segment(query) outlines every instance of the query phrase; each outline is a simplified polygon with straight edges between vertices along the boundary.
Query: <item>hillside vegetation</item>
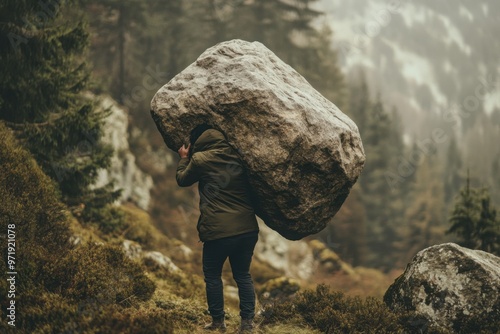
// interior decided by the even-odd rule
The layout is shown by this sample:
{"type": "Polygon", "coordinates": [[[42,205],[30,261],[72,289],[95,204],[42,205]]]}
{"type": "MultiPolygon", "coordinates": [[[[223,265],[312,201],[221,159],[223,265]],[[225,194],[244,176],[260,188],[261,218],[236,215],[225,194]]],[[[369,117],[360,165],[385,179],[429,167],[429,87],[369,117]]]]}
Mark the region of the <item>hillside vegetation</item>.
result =
{"type": "MultiPolygon", "coordinates": [[[[16,260],[17,286],[16,305],[23,305],[17,309],[16,332],[37,333],[196,333],[209,318],[206,311],[203,282],[201,276],[181,270],[171,272],[153,261],[129,259],[121,246],[126,237],[135,240],[145,249],[161,248],[165,253],[175,242],[155,229],[144,211],[129,205],[117,209],[125,218],[125,225],[112,230],[94,225],[81,225],[60,200],[60,195],[49,177],[44,174],[29,153],[18,144],[8,129],[0,122],[0,197],[0,214],[3,230],[8,225],[15,224],[17,248],[16,260]]],[[[380,300],[345,297],[342,293],[332,292],[325,286],[319,286],[316,291],[307,290],[283,299],[278,298],[260,306],[261,311],[257,319],[262,333],[368,332],[387,333],[403,332],[411,324],[409,315],[391,313],[380,300]]],[[[229,302],[227,320],[230,326],[236,328],[239,318],[236,304],[229,302]]],[[[2,319],[6,318],[7,299],[1,299],[2,319]]],[[[7,280],[1,280],[0,293],[7,295],[7,280]]],[[[2,320],[1,330],[8,333],[14,330],[2,320]]],[[[2,256],[0,266],[7,267],[2,256]]]]}

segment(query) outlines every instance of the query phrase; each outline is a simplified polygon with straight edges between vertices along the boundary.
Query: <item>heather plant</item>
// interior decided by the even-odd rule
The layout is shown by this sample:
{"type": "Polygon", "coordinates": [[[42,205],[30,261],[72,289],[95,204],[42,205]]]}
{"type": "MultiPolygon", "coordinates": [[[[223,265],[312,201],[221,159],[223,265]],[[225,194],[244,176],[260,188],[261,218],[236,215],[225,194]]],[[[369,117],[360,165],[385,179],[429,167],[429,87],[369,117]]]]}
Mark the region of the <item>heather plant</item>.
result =
{"type": "MultiPolygon", "coordinates": [[[[11,229],[16,231],[16,292],[15,301],[18,306],[15,328],[8,326],[4,320],[0,324],[0,332],[14,331],[22,333],[72,333],[76,332],[117,333],[172,333],[171,321],[167,312],[150,302],[155,289],[155,283],[147,277],[142,265],[127,258],[117,246],[89,241],[76,246],[69,242],[72,232],[69,227],[71,216],[68,209],[60,200],[60,194],[55,184],[40,168],[29,152],[20,146],[10,131],[0,121],[0,220],[2,232],[11,229]]],[[[6,319],[7,298],[2,298],[0,302],[2,319],[6,319]]],[[[0,280],[0,293],[6,297],[8,288],[6,280],[0,280]]],[[[0,266],[6,269],[6,259],[3,255],[0,259],[0,266]]],[[[2,238],[2,250],[6,246],[2,238]]]]}
{"type": "Polygon", "coordinates": [[[382,301],[372,297],[365,298],[345,296],[342,292],[332,291],[325,285],[318,285],[315,291],[307,290],[298,293],[294,299],[269,305],[263,313],[264,319],[263,324],[268,325],[283,323],[294,324],[301,327],[308,326],[327,334],[348,333],[445,333],[429,326],[426,320],[410,312],[400,313],[395,313],[389,310],[382,301]]]}

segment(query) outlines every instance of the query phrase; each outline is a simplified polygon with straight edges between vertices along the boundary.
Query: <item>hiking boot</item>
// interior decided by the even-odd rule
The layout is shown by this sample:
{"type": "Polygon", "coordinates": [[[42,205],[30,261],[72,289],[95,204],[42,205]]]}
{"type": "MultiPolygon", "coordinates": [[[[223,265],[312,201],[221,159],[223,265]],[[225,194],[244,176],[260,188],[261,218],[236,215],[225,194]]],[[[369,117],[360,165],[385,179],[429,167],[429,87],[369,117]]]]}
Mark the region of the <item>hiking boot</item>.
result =
{"type": "Polygon", "coordinates": [[[204,330],[211,331],[216,331],[225,332],[226,330],[226,326],[224,322],[224,318],[217,318],[219,319],[213,318],[212,321],[213,322],[209,324],[204,327],[204,330]]]}
{"type": "Polygon", "coordinates": [[[242,334],[253,333],[254,326],[253,319],[243,319],[242,317],[239,333],[242,334]]]}

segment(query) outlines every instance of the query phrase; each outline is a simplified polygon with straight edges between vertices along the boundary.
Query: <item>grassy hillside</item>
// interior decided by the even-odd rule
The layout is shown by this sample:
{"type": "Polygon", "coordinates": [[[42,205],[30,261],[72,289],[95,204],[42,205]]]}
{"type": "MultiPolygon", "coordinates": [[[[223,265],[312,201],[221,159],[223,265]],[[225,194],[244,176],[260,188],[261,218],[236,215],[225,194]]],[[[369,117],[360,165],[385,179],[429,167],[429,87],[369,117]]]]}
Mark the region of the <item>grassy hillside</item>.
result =
{"type": "MultiPolygon", "coordinates": [[[[176,242],[162,234],[151,224],[148,214],[130,205],[122,207],[115,213],[125,215],[122,226],[92,225],[82,226],[69,212],[59,199],[60,195],[52,181],[43,173],[29,153],[18,144],[8,129],[0,123],[0,210],[2,232],[15,224],[16,238],[16,262],[17,280],[15,300],[17,307],[14,329],[4,321],[0,322],[0,332],[33,333],[170,333],[195,332],[209,319],[205,310],[203,278],[180,271],[172,273],[153,263],[128,259],[120,246],[124,239],[137,241],[145,250],[154,249],[165,251],[176,246],[176,242]]],[[[7,298],[1,298],[1,319],[6,319],[7,298]]],[[[0,293],[6,297],[8,288],[7,280],[0,280],[0,293]]],[[[236,325],[238,312],[229,312],[227,321],[236,325]]],[[[0,261],[2,268],[6,268],[6,258],[2,257],[0,261]]],[[[2,238],[2,249],[6,248],[5,238],[2,238]]]]}
{"type": "MultiPolygon", "coordinates": [[[[4,125],[0,124],[0,213],[2,231],[6,231],[8,226],[15,226],[16,243],[15,268],[17,272],[15,301],[17,308],[15,326],[16,332],[35,333],[89,332],[102,333],[109,332],[136,333],[172,333],[173,323],[169,312],[157,306],[151,300],[157,286],[145,272],[143,266],[128,259],[117,245],[104,242],[90,230],[85,232],[86,240],[75,246],[70,242],[73,232],[69,226],[75,226],[74,219],[59,199],[59,194],[51,180],[43,173],[29,153],[17,144],[4,125]]],[[[6,320],[7,299],[1,298],[1,318],[6,320]]],[[[7,280],[0,280],[0,294],[7,296],[7,280]]],[[[13,329],[3,320],[0,324],[2,332],[9,332],[13,329]]],[[[6,269],[6,258],[2,256],[0,265],[6,269]]],[[[6,249],[4,238],[1,249],[6,249]]]]}
{"type": "MultiPolygon", "coordinates": [[[[4,321],[0,322],[0,332],[36,333],[202,333],[201,326],[208,321],[202,277],[194,272],[193,263],[176,252],[181,243],[162,234],[152,223],[147,213],[130,204],[115,208],[114,215],[121,215],[120,224],[111,226],[104,221],[83,225],[71,214],[60,200],[60,195],[52,181],[43,173],[29,153],[19,145],[6,127],[0,122],[0,218],[2,231],[13,228],[16,236],[16,307],[15,329],[4,321]],[[177,266],[169,267],[145,254],[171,257],[177,266]],[[136,248],[137,256],[127,255],[123,250],[125,240],[136,248]]],[[[252,267],[259,295],[264,302],[258,304],[260,311],[256,319],[260,333],[369,333],[402,333],[419,324],[410,314],[392,314],[378,299],[363,299],[347,297],[322,285],[315,290],[299,291],[299,284],[285,278],[264,263],[256,261],[252,267]]],[[[227,307],[227,323],[231,330],[237,328],[239,321],[235,291],[226,293],[227,307]]],[[[6,320],[8,299],[1,298],[1,318],[6,320]]],[[[9,287],[6,280],[0,280],[0,293],[5,297],[9,287]]],[[[6,268],[6,256],[0,259],[1,268],[6,268]]],[[[2,249],[6,249],[6,239],[2,237],[2,249]]]]}

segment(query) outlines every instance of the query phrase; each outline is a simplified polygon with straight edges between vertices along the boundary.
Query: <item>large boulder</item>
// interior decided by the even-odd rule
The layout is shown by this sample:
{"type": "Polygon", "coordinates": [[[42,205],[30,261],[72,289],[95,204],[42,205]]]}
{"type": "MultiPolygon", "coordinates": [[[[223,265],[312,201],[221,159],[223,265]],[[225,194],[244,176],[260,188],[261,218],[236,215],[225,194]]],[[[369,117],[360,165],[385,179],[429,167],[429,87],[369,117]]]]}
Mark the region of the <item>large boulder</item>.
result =
{"type": "Polygon", "coordinates": [[[229,142],[239,153],[248,172],[251,185],[256,195],[256,212],[266,224],[288,239],[296,240],[322,230],[338,211],[361,172],[365,157],[357,126],[331,102],[314,89],[303,77],[258,41],[251,43],[240,40],[232,40],[217,45],[205,51],[198,59],[159,90],[151,101],[151,114],[168,147],[175,151],[187,141],[190,130],[200,123],[208,123],[225,133],[229,142]]]}
{"type": "Polygon", "coordinates": [[[492,329],[500,327],[500,258],[486,252],[464,248],[452,243],[447,243],[427,248],[419,252],[408,265],[405,271],[389,288],[384,297],[384,301],[391,309],[413,311],[427,318],[430,323],[453,332],[469,333],[492,329]]]}

